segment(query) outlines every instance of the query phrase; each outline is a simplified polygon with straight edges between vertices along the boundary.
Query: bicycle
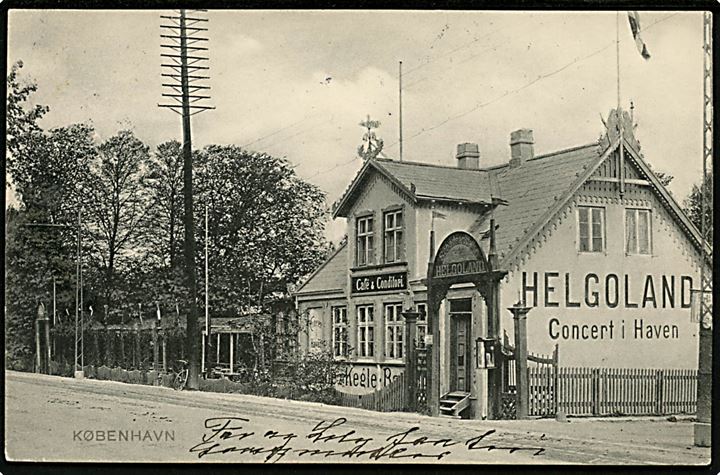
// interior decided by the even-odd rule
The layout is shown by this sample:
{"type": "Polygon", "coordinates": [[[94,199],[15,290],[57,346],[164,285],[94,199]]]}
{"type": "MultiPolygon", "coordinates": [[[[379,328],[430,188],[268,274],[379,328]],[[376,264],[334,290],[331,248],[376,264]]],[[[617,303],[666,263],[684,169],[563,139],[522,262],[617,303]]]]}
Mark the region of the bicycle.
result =
{"type": "Polygon", "coordinates": [[[185,388],[187,384],[189,374],[188,363],[186,360],[177,360],[179,364],[183,367],[177,374],[173,382],[173,389],[177,390],[181,390],[185,388]]]}

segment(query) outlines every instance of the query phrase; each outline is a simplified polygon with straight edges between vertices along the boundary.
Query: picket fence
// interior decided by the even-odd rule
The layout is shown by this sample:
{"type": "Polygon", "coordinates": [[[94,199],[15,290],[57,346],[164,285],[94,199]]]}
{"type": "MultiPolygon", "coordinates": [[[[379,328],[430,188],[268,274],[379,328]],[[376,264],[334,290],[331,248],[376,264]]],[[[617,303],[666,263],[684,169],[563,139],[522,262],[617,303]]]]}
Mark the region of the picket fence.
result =
{"type": "Polygon", "coordinates": [[[692,413],[696,412],[697,371],[680,369],[632,369],[559,367],[557,374],[557,381],[555,385],[550,384],[547,373],[534,375],[531,371],[531,385],[542,386],[551,392],[554,385],[557,389],[556,400],[557,408],[569,415],[587,416],[610,415],[658,415],[692,413]]]}
{"type": "Polygon", "coordinates": [[[351,407],[360,408],[382,412],[391,412],[404,411],[406,406],[405,387],[405,373],[403,372],[393,379],[391,383],[384,387],[371,393],[365,394],[349,394],[336,390],[338,405],[346,407],[351,407]]]}

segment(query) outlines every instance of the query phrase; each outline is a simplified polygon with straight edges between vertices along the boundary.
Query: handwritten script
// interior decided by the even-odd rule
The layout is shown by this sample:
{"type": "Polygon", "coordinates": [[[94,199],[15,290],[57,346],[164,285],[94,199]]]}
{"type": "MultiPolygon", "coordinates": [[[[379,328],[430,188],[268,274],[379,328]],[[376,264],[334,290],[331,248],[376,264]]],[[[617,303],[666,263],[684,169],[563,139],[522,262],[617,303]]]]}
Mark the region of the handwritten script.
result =
{"type": "Polygon", "coordinates": [[[305,433],[283,432],[275,430],[249,430],[251,423],[250,419],[239,417],[213,417],[205,420],[202,441],[188,450],[192,453],[196,453],[199,458],[233,453],[253,456],[266,463],[274,463],[288,456],[293,459],[300,458],[324,458],[333,461],[344,459],[356,459],[378,461],[396,459],[427,461],[432,460],[441,460],[455,451],[502,451],[508,453],[525,452],[535,456],[541,455],[546,450],[536,447],[503,446],[493,442],[494,430],[488,430],[466,439],[435,438],[424,435],[419,427],[414,426],[386,437],[367,437],[360,434],[348,424],[347,419],[341,417],[330,421],[322,420],[305,433]]]}

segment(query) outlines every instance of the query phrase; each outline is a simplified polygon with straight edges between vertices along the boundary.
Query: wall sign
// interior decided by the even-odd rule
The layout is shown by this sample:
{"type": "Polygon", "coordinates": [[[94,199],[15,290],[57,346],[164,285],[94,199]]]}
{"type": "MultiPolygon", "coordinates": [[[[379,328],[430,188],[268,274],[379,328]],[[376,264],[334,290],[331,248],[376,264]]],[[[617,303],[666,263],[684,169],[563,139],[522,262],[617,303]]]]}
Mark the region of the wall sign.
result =
{"type": "Polygon", "coordinates": [[[358,294],[386,291],[399,290],[405,290],[407,287],[407,271],[393,273],[352,277],[352,289],[351,293],[358,294]]]}
{"type": "Polygon", "coordinates": [[[446,238],[441,245],[437,253],[434,263],[434,267],[433,278],[449,278],[479,274],[488,271],[487,261],[476,240],[470,235],[464,232],[455,232],[446,238]]]}

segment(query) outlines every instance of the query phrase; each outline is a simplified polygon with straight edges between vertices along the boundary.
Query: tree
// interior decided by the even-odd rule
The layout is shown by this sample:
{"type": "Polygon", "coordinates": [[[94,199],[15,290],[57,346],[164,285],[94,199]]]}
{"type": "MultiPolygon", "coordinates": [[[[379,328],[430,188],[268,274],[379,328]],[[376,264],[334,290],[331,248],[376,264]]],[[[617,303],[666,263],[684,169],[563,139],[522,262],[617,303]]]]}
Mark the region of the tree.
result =
{"type": "Polygon", "coordinates": [[[33,147],[33,138],[43,132],[38,122],[49,110],[48,106],[38,105],[28,108],[28,102],[31,96],[37,89],[37,85],[33,82],[21,82],[18,76],[20,70],[23,66],[23,61],[18,61],[12,67],[7,79],[7,86],[8,90],[6,111],[7,117],[6,145],[8,152],[8,171],[18,164],[25,154],[26,150],[33,147]]]}
{"type": "Polygon", "coordinates": [[[121,260],[132,253],[136,256],[141,253],[141,236],[150,208],[144,182],[146,175],[145,166],[149,158],[149,148],[144,144],[129,130],[124,130],[102,143],[98,148],[98,159],[94,162],[86,201],[87,213],[92,229],[92,237],[97,246],[98,259],[103,271],[102,289],[105,304],[111,307],[114,298],[115,276],[118,267],[130,264],[121,260]]]}
{"type": "Polygon", "coordinates": [[[6,294],[6,314],[5,323],[8,365],[26,369],[32,362],[34,330],[33,325],[37,306],[41,301],[50,309],[53,278],[57,284],[58,310],[74,308],[74,286],[76,247],[76,210],[79,197],[78,190],[86,180],[89,163],[94,153],[91,128],[84,125],[73,125],[44,132],[37,121],[49,110],[46,106],[30,105],[32,93],[38,88],[35,84],[23,82],[17,76],[22,63],[18,61],[7,78],[8,88],[7,125],[8,181],[13,183],[18,197],[18,209],[8,209],[6,216],[6,294]]]}
{"type": "Polygon", "coordinates": [[[148,184],[152,202],[154,203],[148,236],[148,243],[154,256],[160,259],[160,264],[171,269],[177,266],[177,258],[182,252],[183,225],[182,221],[183,209],[183,160],[181,146],[178,141],[173,140],[159,144],[148,164],[148,184]]]}
{"type": "Polygon", "coordinates": [[[713,199],[713,176],[711,171],[708,175],[707,179],[704,183],[694,184],[688,197],[684,202],[684,210],[698,230],[702,230],[702,225],[701,221],[702,213],[702,199],[704,194],[708,193],[710,206],[706,208],[705,213],[706,223],[709,223],[709,244],[712,245],[713,233],[713,211],[712,207],[713,199]]]}
{"type": "MultiPolygon", "coordinates": [[[[327,246],[324,236],[326,213],[325,196],[318,188],[301,180],[286,160],[261,153],[250,153],[236,146],[214,146],[205,147],[198,155],[196,223],[204,223],[204,205],[209,206],[210,304],[214,314],[235,315],[249,311],[261,312],[269,300],[288,297],[288,285],[296,282],[319,265],[325,255],[327,246]]],[[[202,262],[205,239],[203,225],[198,227],[198,262],[202,262]]]]}
{"type": "Polygon", "coordinates": [[[658,170],[656,171],[649,162],[646,162],[651,171],[653,172],[663,186],[667,188],[674,178],[674,176],[662,171],[658,170]]]}

